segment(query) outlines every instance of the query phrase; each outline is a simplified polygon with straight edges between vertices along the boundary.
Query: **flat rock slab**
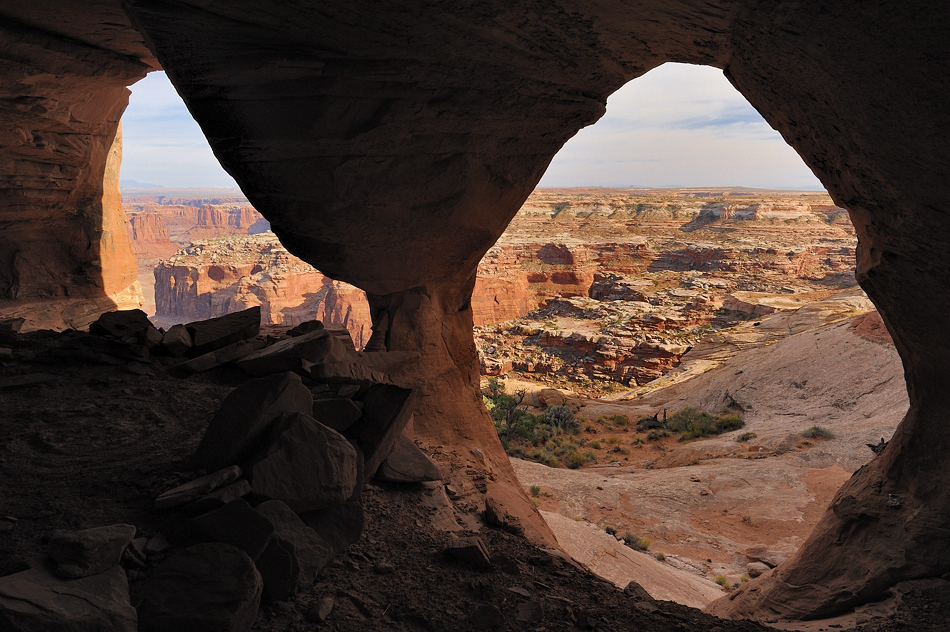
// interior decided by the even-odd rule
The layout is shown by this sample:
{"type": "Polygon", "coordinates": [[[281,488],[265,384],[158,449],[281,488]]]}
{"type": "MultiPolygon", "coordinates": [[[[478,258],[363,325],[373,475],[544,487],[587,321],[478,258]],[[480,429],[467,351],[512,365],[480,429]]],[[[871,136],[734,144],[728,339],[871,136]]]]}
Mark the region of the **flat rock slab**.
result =
{"type": "Polygon", "coordinates": [[[260,307],[257,306],[217,318],[189,323],[185,326],[193,341],[193,347],[192,354],[197,356],[219,349],[237,342],[257,336],[260,330],[260,307]]]}
{"type": "Polygon", "coordinates": [[[100,632],[104,630],[119,632],[137,632],[136,612],[130,603],[128,583],[124,570],[117,565],[105,572],[85,578],[66,580],[56,577],[49,568],[39,560],[33,560],[31,570],[0,578],[0,630],[12,632],[100,632]]]}
{"type": "Polygon", "coordinates": [[[294,413],[283,417],[275,423],[274,438],[264,454],[246,469],[253,492],[264,497],[283,501],[296,512],[314,510],[329,504],[342,502],[350,498],[358,484],[359,456],[355,448],[339,433],[321,424],[308,415],[294,413]]]}
{"type": "Polygon", "coordinates": [[[245,496],[251,492],[250,484],[246,480],[242,479],[217,489],[204,496],[193,501],[182,507],[183,510],[194,514],[208,512],[221,507],[245,496]]]}
{"type": "Polygon", "coordinates": [[[237,388],[227,396],[213,418],[192,459],[193,466],[211,471],[234,465],[249,457],[271,426],[274,420],[284,414],[299,413],[310,415],[313,405],[312,394],[297,375],[291,372],[248,381],[237,388]]]}
{"type": "Polygon", "coordinates": [[[345,432],[361,418],[363,413],[363,403],[344,397],[320,399],[314,400],[313,411],[313,417],[326,426],[341,433],[345,432]]]}
{"type": "Polygon", "coordinates": [[[136,531],[134,526],[126,524],[116,524],[108,526],[98,527],[74,532],[58,531],[54,532],[48,547],[49,556],[56,562],[56,574],[62,578],[73,579],[101,573],[118,564],[124,551],[134,538],[136,531]]]}
{"type": "Polygon", "coordinates": [[[393,450],[376,472],[375,478],[381,481],[395,483],[419,483],[429,481],[436,481],[441,479],[441,473],[439,469],[416,445],[410,438],[403,434],[398,438],[393,450]]]}
{"type": "Polygon", "coordinates": [[[262,376],[285,371],[294,371],[307,368],[311,365],[338,362],[345,356],[346,348],[337,336],[331,335],[327,329],[321,329],[299,336],[283,340],[245,357],[238,362],[238,366],[251,375],[262,376]]]}
{"type": "Polygon", "coordinates": [[[351,440],[363,451],[365,466],[365,481],[369,480],[392,451],[397,441],[412,418],[413,413],[414,391],[384,384],[374,384],[368,388],[363,399],[363,415],[358,424],[354,424],[344,435],[351,440]]]}
{"type": "Polygon", "coordinates": [[[240,341],[213,351],[209,352],[177,365],[176,370],[187,373],[197,373],[204,372],[235,361],[261,349],[266,345],[263,341],[255,339],[240,341]]]}
{"type": "Polygon", "coordinates": [[[297,587],[302,590],[312,584],[318,574],[332,558],[334,553],[332,547],[314,530],[306,525],[290,507],[281,501],[273,500],[262,503],[253,509],[269,520],[274,527],[278,536],[294,545],[300,570],[297,587]]]}
{"type": "Polygon", "coordinates": [[[262,578],[250,557],[238,548],[224,543],[200,544],[183,549],[154,567],[147,577],[133,586],[132,600],[138,611],[141,632],[197,631],[208,632],[246,632],[250,630],[258,614],[263,588],[262,578]]]}
{"type": "Polygon", "coordinates": [[[166,509],[189,503],[205,496],[214,490],[234,482],[243,474],[239,466],[233,465],[194,480],[160,494],[156,499],[154,505],[156,509],[166,509]]]}

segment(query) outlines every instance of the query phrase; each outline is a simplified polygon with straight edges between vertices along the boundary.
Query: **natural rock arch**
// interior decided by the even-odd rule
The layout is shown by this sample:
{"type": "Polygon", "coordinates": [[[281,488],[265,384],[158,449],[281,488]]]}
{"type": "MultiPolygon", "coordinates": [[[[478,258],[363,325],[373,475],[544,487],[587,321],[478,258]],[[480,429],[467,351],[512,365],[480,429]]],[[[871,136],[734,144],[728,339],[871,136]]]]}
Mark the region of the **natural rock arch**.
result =
{"type": "MultiPolygon", "coordinates": [[[[821,617],[875,598],[901,579],[939,575],[950,570],[950,503],[948,499],[950,436],[943,421],[950,404],[950,338],[942,330],[950,305],[945,239],[950,230],[946,196],[950,176],[948,91],[944,61],[950,57],[950,7],[939,1],[916,2],[895,17],[882,3],[757,0],[650,2],[633,7],[619,0],[429,4],[410,11],[363,1],[327,6],[241,1],[219,3],[128,0],[126,5],[212,144],[214,151],[290,250],[332,276],[362,286],[370,295],[376,329],[370,348],[424,393],[415,430],[427,439],[455,448],[481,446],[463,457],[490,477],[487,494],[520,518],[528,534],[544,541],[551,536],[520,492],[476,394],[477,373],[469,303],[477,262],[506,226],[561,145],[581,127],[600,118],[607,96],[623,83],[668,60],[721,67],[733,83],[803,157],[840,205],[849,209],[859,235],[857,278],[880,309],[904,362],[911,408],[885,451],[846,483],[812,536],[789,563],[710,608],[719,615],[821,617]]],[[[116,2],[90,2],[73,29],[111,51],[136,38],[115,16],[116,2]]],[[[42,1],[4,10],[42,30],[59,31],[42,1]]],[[[149,62],[137,41],[121,54],[149,62]]]]}

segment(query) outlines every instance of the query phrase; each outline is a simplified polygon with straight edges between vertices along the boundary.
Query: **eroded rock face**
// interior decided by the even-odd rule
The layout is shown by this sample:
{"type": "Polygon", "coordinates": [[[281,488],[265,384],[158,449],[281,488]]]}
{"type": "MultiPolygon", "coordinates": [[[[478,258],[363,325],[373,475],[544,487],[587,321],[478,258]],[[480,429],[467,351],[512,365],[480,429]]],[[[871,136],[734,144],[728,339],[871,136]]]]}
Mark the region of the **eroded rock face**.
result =
{"type": "Polygon", "coordinates": [[[27,317],[26,328],[81,326],[108,308],[139,306],[142,292],[135,285],[135,259],[128,241],[118,187],[121,140],[119,120],[128,100],[127,86],[144,76],[151,66],[139,58],[149,56],[138,35],[115,35],[101,45],[97,38],[109,39],[129,20],[115,3],[98,2],[87,8],[99,11],[96,17],[87,16],[65,26],[71,14],[80,13],[82,7],[65,8],[56,17],[56,29],[42,23],[50,17],[40,4],[13,3],[0,10],[6,19],[3,29],[3,74],[0,83],[0,149],[0,222],[3,226],[3,238],[0,242],[0,314],[27,317]],[[64,38],[64,31],[81,29],[86,25],[88,33],[64,38]],[[95,23],[102,19],[114,19],[110,28],[95,23]]]}

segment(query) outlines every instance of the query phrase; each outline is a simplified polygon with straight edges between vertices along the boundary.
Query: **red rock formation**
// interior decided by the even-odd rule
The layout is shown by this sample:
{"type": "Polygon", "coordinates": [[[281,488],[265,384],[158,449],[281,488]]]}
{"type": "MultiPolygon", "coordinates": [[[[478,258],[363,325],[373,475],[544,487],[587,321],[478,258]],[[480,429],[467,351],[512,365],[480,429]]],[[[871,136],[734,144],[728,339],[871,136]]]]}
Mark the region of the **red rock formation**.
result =
{"type": "Polygon", "coordinates": [[[264,235],[255,237],[234,238],[206,243],[200,242],[154,267],[156,311],[155,322],[162,326],[219,316],[260,305],[263,324],[296,325],[315,318],[347,327],[357,347],[361,347],[369,340],[371,325],[368,303],[363,292],[349,285],[330,279],[290,254],[277,243],[273,236],[264,235]]]}
{"type": "Polygon", "coordinates": [[[171,242],[168,231],[160,214],[152,212],[146,213],[127,213],[130,240],[137,258],[141,260],[148,260],[152,261],[170,256],[178,251],[179,247],[171,242]]]}

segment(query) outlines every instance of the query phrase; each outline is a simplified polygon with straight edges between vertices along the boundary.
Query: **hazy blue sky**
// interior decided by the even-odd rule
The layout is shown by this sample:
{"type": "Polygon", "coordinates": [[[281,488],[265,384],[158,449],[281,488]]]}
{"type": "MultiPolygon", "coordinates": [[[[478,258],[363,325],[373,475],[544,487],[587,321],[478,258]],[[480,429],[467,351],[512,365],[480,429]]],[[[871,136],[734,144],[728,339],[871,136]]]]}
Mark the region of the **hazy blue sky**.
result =
{"type": "MultiPolygon", "coordinates": [[[[741,186],[771,188],[822,189],[819,182],[796,154],[715,68],[668,63],[621,88],[608,99],[606,115],[596,124],[580,131],[556,156],[539,186],[560,187],[585,186],[741,186]]],[[[237,186],[215,160],[202,134],[163,72],[155,72],[131,87],[130,105],[123,118],[124,148],[121,180],[172,187],[207,186],[237,186]]]]}

